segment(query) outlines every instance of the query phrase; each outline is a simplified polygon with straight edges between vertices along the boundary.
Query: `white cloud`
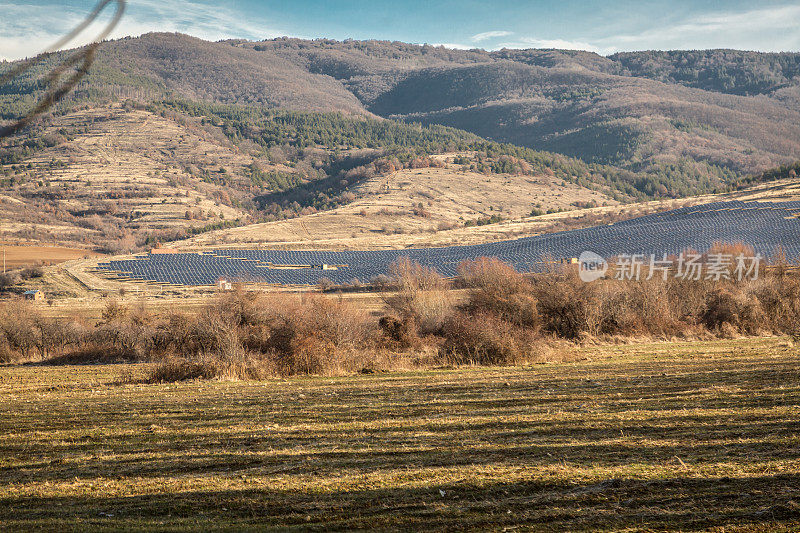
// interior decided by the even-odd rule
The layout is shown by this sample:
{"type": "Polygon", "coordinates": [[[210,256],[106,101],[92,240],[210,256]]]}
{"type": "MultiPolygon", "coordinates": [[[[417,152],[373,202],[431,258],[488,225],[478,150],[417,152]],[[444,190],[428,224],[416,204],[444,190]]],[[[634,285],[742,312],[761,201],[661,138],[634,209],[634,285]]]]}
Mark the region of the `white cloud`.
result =
{"type": "Polygon", "coordinates": [[[287,33],[270,27],[266,22],[251,14],[222,7],[221,3],[213,5],[187,0],[136,0],[135,4],[131,4],[130,15],[123,22],[116,33],[123,35],[136,35],[150,31],[169,31],[186,33],[208,40],[216,40],[228,38],[265,39],[287,35],[287,33]]]}
{"type": "MultiPolygon", "coordinates": [[[[624,50],[732,48],[765,51],[800,51],[800,5],[788,5],[783,7],[759,8],[736,12],[718,12],[699,15],[668,25],[653,20],[650,28],[611,35],[577,35],[566,38],[521,36],[501,40],[515,35],[510,31],[498,30],[479,33],[469,38],[469,43],[491,43],[490,49],[509,48],[551,48],[585,50],[603,54],[624,50]]],[[[198,0],[129,0],[125,16],[111,37],[134,36],[153,31],[181,32],[209,40],[229,38],[266,39],[288,34],[256,16],[222,5],[211,5],[198,0]]],[[[52,44],[82,21],[88,12],[74,7],[65,7],[63,2],[24,0],[0,1],[0,59],[11,60],[33,55],[52,44]]],[[[112,6],[108,6],[98,22],[70,46],[85,44],[111,16],[112,6]]],[[[477,44],[441,43],[445,47],[455,49],[472,49],[477,44]]]]}
{"type": "Polygon", "coordinates": [[[440,47],[439,46],[450,49],[459,50],[470,50],[475,48],[475,46],[472,46],[455,43],[435,43],[430,46],[440,47]]]}
{"type": "Polygon", "coordinates": [[[576,50],[583,50],[602,54],[608,51],[601,47],[588,42],[578,41],[572,41],[560,39],[548,39],[528,38],[524,37],[512,42],[500,43],[496,48],[504,48],[521,49],[528,48],[551,49],[576,50]]]}
{"type": "Polygon", "coordinates": [[[46,49],[83,20],[84,16],[79,16],[70,11],[58,12],[50,6],[5,3],[0,5],[0,18],[3,22],[2,35],[0,35],[0,59],[9,60],[32,56],[46,49]]]}
{"type": "MultiPolygon", "coordinates": [[[[186,0],[161,1],[157,0],[129,0],[125,15],[119,25],[110,37],[136,36],[153,31],[176,32],[185,33],[208,40],[218,40],[227,38],[268,39],[288,34],[270,27],[266,22],[223,7],[186,0]]],[[[0,8],[0,18],[4,25],[0,39],[0,59],[16,59],[34,55],[46,48],[81,22],[88,13],[77,9],[54,5],[34,5],[23,3],[1,3],[0,8]]],[[[110,4],[97,21],[68,47],[78,46],[90,42],[112,16],[113,9],[110,4]]]]}
{"type": "Polygon", "coordinates": [[[471,42],[481,42],[492,39],[513,35],[513,32],[507,31],[489,31],[487,32],[479,33],[471,37],[471,42]]]}
{"type": "Polygon", "coordinates": [[[764,51],[779,51],[800,50],[800,34],[797,30],[800,25],[800,6],[783,6],[785,7],[761,8],[738,13],[720,12],[700,16],[669,26],[648,29],[638,33],[623,34],[597,39],[597,45],[602,48],[612,50],[730,48],[764,51]]]}
{"type": "Polygon", "coordinates": [[[697,16],[671,25],[654,27],[635,33],[628,33],[596,38],[582,38],[571,40],[552,38],[520,37],[508,42],[500,42],[492,49],[507,48],[549,48],[583,50],[605,55],[625,50],[650,50],[733,48],[768,52],[775,51],[800,51],[800,6],[786,6],[773,8],[761,8],[743,12],[720,12],[697,16]]]}

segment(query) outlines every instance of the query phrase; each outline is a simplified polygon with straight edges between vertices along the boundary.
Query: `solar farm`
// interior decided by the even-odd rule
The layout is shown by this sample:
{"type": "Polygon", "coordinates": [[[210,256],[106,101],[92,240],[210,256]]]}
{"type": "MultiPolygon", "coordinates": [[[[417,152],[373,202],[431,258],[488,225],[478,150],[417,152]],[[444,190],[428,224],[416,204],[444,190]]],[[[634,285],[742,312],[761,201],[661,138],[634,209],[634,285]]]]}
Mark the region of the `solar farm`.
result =
{"type": "Polygon", "coordinates": [[[481,245],[397,250],[362,251],[305,251],[226,249],[197,252],[154,254],[100,263],[96,270],[109,278],[181,286],[210,286],[222,279],[232,282],[284,285],[315,285],[325,278],[336,284],[368,281],[389,272],[391,264],[402,257],[434,269],[445,277],[456,276],[459,263],[480,257],[496,257],[523,272],[541,271],[549,261],[578,257],[583,251],[591,251],[607,258],[628,254],[676,255],[688,249],[707,250],[716,243],[746,243],[767,258],[781,248],[789,261],[800,259],[800,202],[754,202],[726,201],[678,209],[613,224],[481,245]]]}

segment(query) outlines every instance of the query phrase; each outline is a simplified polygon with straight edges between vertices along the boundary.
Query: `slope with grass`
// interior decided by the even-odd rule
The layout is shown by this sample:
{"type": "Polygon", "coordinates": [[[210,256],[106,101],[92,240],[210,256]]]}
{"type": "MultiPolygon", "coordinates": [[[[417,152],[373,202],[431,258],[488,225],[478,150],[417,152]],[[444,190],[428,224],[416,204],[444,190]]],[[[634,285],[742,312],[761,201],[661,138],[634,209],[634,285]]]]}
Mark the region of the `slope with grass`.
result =
{"type": "Polygon", "coordinates": [[[56,118],[41,136],[57,135],[50,146],[45,146],[20,162],[2,167],[5,196],[0,206],[3,238],[96,245],[115,251],[129,250],[158,235],[168,236],[173,233],[244,218],[248,215],[240,207],[246,197],[234,187],[221,186],[229,168],[236,169],[252,163],[253,158],[240,152],[225,139],[199,128],[186,127],[148,112],[113,106],[75,112],[56,118]]]}
{"type": "Polygon", "coordinates": [[[329,248],[374,248],[398,246],[400,242],[426,242],[458,228],[475,228],[505,220],[517,220],[530,216],[532,210],[574,211],[591,206],[614,206],[620,203],[601,191],[589,189],[548,175],[486,174],[480,173],[454,161],[471,160],[471,154],[441,154],[433,157],[442,166],[414,169],[405,169],[364,181],[351,189],[356,198],[347,205],[331,210],[291,219],[210,232],[186,240],[167,244],[172,248],[197,247],[257,243],[269,246],[289,246],[329,248]]]}
{"type": "Polygon", "coordinates": [[[25,134],[9,139],[0,150],[0,215],[3,237],[32,241],[93,244],[115,251],[126,251],[220,227],[296,215],[304,209],[322,209],[348,202],[348,187],[364,178],[361,174],[377,172],[375,166],[389,151],[392,155],[387,164],[404,165],[397,158],[411,159],[415,154],[467,142],[483,142],[473,135],[442,127],[422,128],[380,120],[346,117],[339,114],[310,114],[269,111],[258,108],[193,106],[187,103],[166,102],[148,107],[115,104],[54,116],[25,134]],[[258,198],[270,198],[258,207],[258,198]]]}
{"type": "MultiPolygon", "coordinates": [[[[412,185],[417,177],[423,181],[411,192],[427,198],[441,193],[426,176],[452,181],[456,189],[450,203],[458,203],[468,187],[478,185],[466,209],[451,206],[426,227],[459,223],[447,218],[448,214],[467,222],[481,217],[496,220],[537,210],[550,211],[576,206],[624,202],[647,197],[649,186],[643,176],[558,155],[489,142],[467,132],[435,125],[426,127],[384,120],[330,113],[303,113],[242,106],[211,105],[170,99],[143,107],[129,103],[81,110],[51,117],[27,132],[6,141],[0,149],[3,231],[6,238],[67,243],[89,243],[113,251],[130,251],[206,231],[262,220],[272,221],[328,210],[374,194],[384,179],[412,185]],[[437,152],[470,150],[453,158],[449,173],[437,152]],[[545,194],[544,187],[558,186],[559,192],[545,194]],[[488,213],[497,207],[503,212],[511,202],[508,213],[488,213]],[[503,188],[511,183],[514,194],[503,188]]],[[[390,206],[414,199],[404,194],[389,201],[390,206]]],[[[410,208],[423,210],[418,201],[410,208]]]]}
{"type": "Polygon", "coordinates": [[[489,177],[464,170],[451,162],[464,154],[437,156],[446,163],[444,168],[412,169],[368,181],[359,188],[363,192],[353,203],[328,211],[296,218],[213,231],[184,240],[167,243],[165,247],[180,250],[193,250],[211,247],[227,248],[248,247],[286,249],[355,250],[396,249],[415,247],[438,247],[480,244],[602,225],[683,207],[732,200],[769,202],[800,201],[800,181],[795,177],[782,179],[771,175],[763,182],[755,181],[734,192],[698,196],[674,200],[661,200],[623,204],[605,196],[599,191],[584,189],[548,176],[532,177],[510,175],[489,177]]]}
{"type": "MultiPolygon", "coordinates": [[[[454,126],[494,140],[567,154],[591,162],[617,165],[652,182],[649,195],[685,196],[730,180],[742,174],[759,172],[800,158],[800,108],[797,104],[797,54],[759,54],[731,51],[641,53],[604,57],[589,53],[553,50],[468,51],[376,41],[345,41],[281,39],[260,42],[230,41],[211,43],[180,34],[148,34],[141,37],[104,43],[92,72],[73,95],[58,107],[62,111],[86,104],[95,105],[129,99],[145,104],[176,98],[198,102],[282,108],[298,111],[336,111],[351,115],[394,117],[401,120],[454,126]]],[[[0,119],[17,116],[38,91],[35,77],[54,65],[56,56],[0,94],[0,119]]]]}

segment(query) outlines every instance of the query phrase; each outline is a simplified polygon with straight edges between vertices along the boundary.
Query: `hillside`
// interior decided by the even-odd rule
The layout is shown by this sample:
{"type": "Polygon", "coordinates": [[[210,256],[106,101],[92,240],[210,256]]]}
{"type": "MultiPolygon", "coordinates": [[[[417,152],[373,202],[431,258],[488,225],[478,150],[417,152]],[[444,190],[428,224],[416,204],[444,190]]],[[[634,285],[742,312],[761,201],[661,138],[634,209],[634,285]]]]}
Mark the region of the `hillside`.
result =
{"type": "Polygon", "coordinates": [[[485,175],[453,161],[473,159],[474,153],[433,156],[441,166],[415,169],[405,169],[367,180],[353,189],[356,197],[351,203],[332,210],[306,215],[296,218],[210,232],[167,245],[171,247],[195,247],[260,243],[266,246],[311,248],[356,249],[399,248],[412,243],[426,245],[446,240],[450,243],[467,243],[471,232],[480,233],[482,228],[505,221],[519,220],[530,216],[532,211],[576,212],[585,207],[620,205],[617,201],[602,193],[547,175],[530,176],[514,174],[485,175]]]}
{"type": "Polygon", "coordinates": [[[4,194],[0,202],[1,238],[6,239],[94,246],[110,251],[123,251],[153,242],[153,236],[186,235],[179,230],[212,226],[222,227],[226,222],[245,221],[247,214],[238,206],[243,194],[231,196],[235,189],[204,180],[203,172],[219,173],[221,169],[242,166],[253,162],[251,158],[204,131],[187,128],[147,112],[111,108],[79,111],[56,118],[43,136],[62,136],[20,163],[3,169],[4,194]]]}
{"type": "Polygon", "coordinates": [[[614,54],[608,58],[623,68],[619,71],[629,75],[649,78],[669,83],[676,83],[695,88],[737,95],[777,95],[782,89],[792,88],[797,89],[800,72],[800,54],[792,53],[761,53],[721,49],[723,50],[663,51],[631,52],[614,54]]]}
{"type": "MultiPolygon", "coordinates": [[[[367,192],[352,203],[332,210],[285,220],[268,222],[212,231],[183,240],[165,244],[167,248],[186,250],[245,247],[271,249],[370,250],[456,246],[481,244],[602,225],[683,207],[730,200],[772,202],[800,201],[800,181],[796,178],[777,178],[766,183],[750,184],[737,191],[676,199],[621,204],[595,191],[578,188],[557,180],[541,177],[534,180],[510,175],[500,179],[487,180],[482,176],[461,171],[450,162],[445,169],[404,170],[391,176],[389,190],[382,189],[386,179],[373,179],[362,187],[367,192]],[[531,212],[525,212],[524,205],[552,205],[551,212],[544,212],[535,207],[531,212]]],[[[452,161],[453,157],[441,156],[445,160],[452,161]]]]}
{"type": "MultiPolygon", "coordinates": [[[[179,34],[151,34],[103,43],[93,70],[62,109],[87,101],[94,104],[129,98],[145,103],[178,98],[191,101],[263,106],[309,112],[332,111],[451,126],[494,140],[577,157],[591,163],[605,163],[654,176],[672,197],[698,192],[692,188],[730,179],[732,175],[759,172],[800,158],[800,90],[798,54],[763,54],[723,50],[695,52],[637,52],[605,57],[586,52],[539,50],[465,51],[392,42],[279,39],[261,42],[229,41],[213,43],[179,34]]],[[[47,64],[0,95],[0,119],[18,114],[38,88],[33,79],[58,60],[52,57],[47,64]]]]}
{"type": "Polygon", "coordinates": [[[585,205],[633,200],[634,183],[614,169],[595,167],[565,157],[490,143],[468,133],[441,127],[423,127],[364,117],[265,110],[259,107],[215,106],[166,102],[146,107],[115,104],[55,115],[27,133],[10,139],[0,151],[0,186],[0,240],[92,247],[113,253],[139,250],[216,229],[308,215],[346,205],[352,211],[371,203],[376,190],[388,180],[399,183],[399,191],[387,205],[371,206],[403,214],[424,209],[417,204],[429,198],[448,205],[435,209],[426,227],[437,228],[525,215],[535,209],[552,210],[585,205]],[[453,164],[426,154],[468,150],[453,164]],[[453,200],[449,202],[440,194],[445,182],[454,184],[453,200]],[[466,197],[473,199],[463,210],[456,204],[466,197]],[[549,193],[552,186],[569,193],[549,193]]]}
{"type": "MultiPolygon", "coordinates": [[[[767,172],[800,158],[800,97],[796,55],[728,51],[639,53],[602,57],[592,53],[551,50],[466,51],[388,42],[279,39],[261,42],[227,41],[214,43],[179,34],[150,34],[103,43],[90,73],[66,100],[18,135],[0,142],[0,167],[2,238],[16,242],[48,243],[125,252],[198,236],[193,242],[209,242],[221,236],[289,243],[310,240],[351,247],[353,240],[375,246],[366,236],[391,242],[434,241],[441,230],[486,233],[483,224],[514,221],[533,213],[693,197],[777,178],[767,172]],[[231,227],[266,223],[273,234],[265,237],[252,228],[228,231],[231,227]],[[299,229],[302,238],[293,239],[297,216],[312,226],[299,229]],[[408,183],[377,194],[387,182],[408,183]]],[[[0,120],[19,116],[41,91],[37,78],[59,62],[58,54],[0,91],[0,120]]]]}

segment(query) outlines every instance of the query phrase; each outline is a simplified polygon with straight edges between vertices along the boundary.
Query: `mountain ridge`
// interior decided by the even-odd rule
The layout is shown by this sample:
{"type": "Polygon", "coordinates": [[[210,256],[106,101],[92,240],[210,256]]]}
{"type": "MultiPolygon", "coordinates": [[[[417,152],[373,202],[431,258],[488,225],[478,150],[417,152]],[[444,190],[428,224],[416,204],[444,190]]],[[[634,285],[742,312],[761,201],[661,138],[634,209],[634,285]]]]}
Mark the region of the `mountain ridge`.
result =
{"type": "MultiPolygon", "coordinates": [[[[46,161],[35,155],[79,135],[96,120],[61,127],[58,117],[87,110],[101,118],[123,105],[126,113],[146,110],[171,121],[182,139],[214,139],[224,150],[247,156],[195,154],[201,165],[189,164],[186,154],[175,160],[176,146],[162,138],[170,154],[154,157],[154,173],[176,164],[192,187],[217,187],[229,194],[227,219],[219,217],[217,206],[206,208],[202,217],[215,224],[231,223],[230,216],[248,220],[294,216],[310,209],[329,209],[352,200],[354,187],[373,176],[429,164],[431,154],[468,150],[476,154],[464,167],[488,175],[549,175],[607,195],[617,201],[688,197],[734,186],[742,179],[800,160],[800,54],[762,54],[730,51],[648,52],[605,57],[589,52],[558,50],[459,50],[395,42],[276,39],[255,42],[239,40],[212,42],[181,34],[156,33],[102,43],[93,67],[71,95],[19,136],[0,143],[0,176],[8,190],[38,198],[56,197],[47,179],[58,165],[71,166],[70,159],[46,161]]],[[[35,69],[0,90],[0,120],[10,120],[24,112],[42,91],[38,79],[61,60],[63,53],[51,56],[35,69]]],[[[109,219],[114,225],[131,226],[131,220],[109,219]]],[[[175,207],[173,217],[182,218],[182,208],[175,207]]],[[[70,153],[72,148],[44,153],[70,153]]]]}
{"type": "MultiPolygon", "coordinates": [[[[182,34],[154,33],[102,43],[93,69],[72,97],[73,101],[121,98],[150,101],[176,96],[202,102],[255,105],[309,112],[334,111],[456,127],[495,140],[637,170],[666,161],[708,162],[741,173],[757,173],[800,158],[800,54],[767,54],[724,50],[623,53],[605,57],[589,52],[558,50],[459,50],[386,41],[341,41],[280,38],[257,42],[237,40],[210,42],[182,34]],[[601,133],[603,150],[591,151],[601,133]]],[[[12,96],[30,99],[39,70],[0,97],[0,111],[12,96]]],[[[0,118],[9,118],[14,113],[3,109],[0,118]]]]}

